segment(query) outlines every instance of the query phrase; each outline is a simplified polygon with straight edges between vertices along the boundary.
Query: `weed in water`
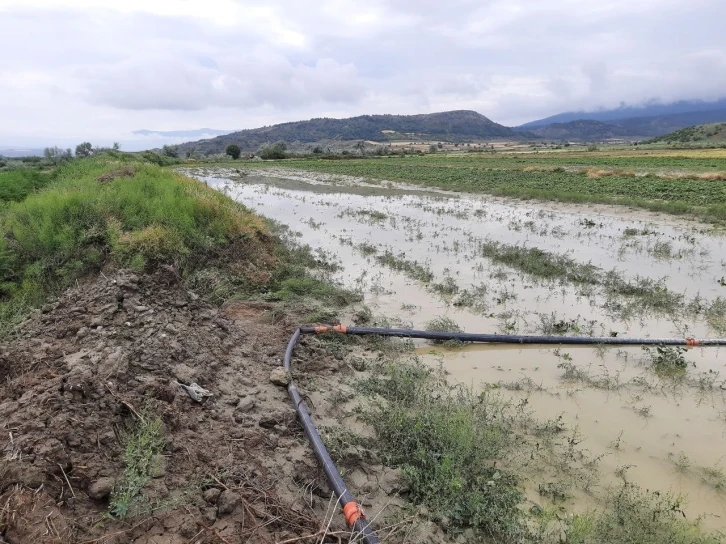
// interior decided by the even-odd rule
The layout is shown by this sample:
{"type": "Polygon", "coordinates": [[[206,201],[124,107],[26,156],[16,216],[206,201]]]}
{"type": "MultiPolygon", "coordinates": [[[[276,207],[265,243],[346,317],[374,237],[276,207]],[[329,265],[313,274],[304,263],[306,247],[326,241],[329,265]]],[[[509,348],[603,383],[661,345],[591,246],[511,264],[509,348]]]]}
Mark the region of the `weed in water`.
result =
{"type": "MultiPolygon", "coordinates": [[[[430,321],[426,323],[425,330],[435,332],[464,332],[462,328],[452,319],[447,317],[442,316],[430,321]]],[[[443,345],[449,347],[455,347],[463,345],[463,342],[456,340],[433,340],[432,343],[443,345]]]]}
{"type": "Polygon", "coordinates": [[[717,464],[711,467],[701,467],[699,472],[702,483],[712,488],[720,493],[726,492],[726,474],[723,469],[717,464]]]}
{"type": "Polygon", "coordinates": [[[644,491],[635,484],[625,482],[622,486],[611,492],[606,501],[606,508],[601,512],[575,515],[567,521],[565,532],[567,544],[598,544],[602,543],[645,544],[723,544],[723,537],[716,533],[709,533],[696,522],[687,521],[683,511],[684,501],[682,497],[665,493],[644,491]]]}
{"type": "Polygon", "coordinates": [[[643,346],[643,350],[647,353],[651,367],[659,376],[670,377],[681,377],[685,375],[689,365],[695,366],[695,363],[690,363],[686,359],[684,355],[688,350],[679,346],[673,346],[659,345],[654,347],[648,346],[643,346]]]}
{"type": "Polygon", "coordinates": [[[669,457],[679,472],[685,472],[691,467],[691,462],[687,455],[681,451],[677,457],[672,454],[669,454],[669,457]]]}
{"type": "Polygon", "coordinates": [[[433,273],[426,267],[415,261],[407,260],[403,254],[397,256],[387,250],[385,253],[376,255],[375,260],[380,264],[388,267],[394,270],[402,272],[411,278],[426,283],[431,282],[434,278],[433,273]]]}

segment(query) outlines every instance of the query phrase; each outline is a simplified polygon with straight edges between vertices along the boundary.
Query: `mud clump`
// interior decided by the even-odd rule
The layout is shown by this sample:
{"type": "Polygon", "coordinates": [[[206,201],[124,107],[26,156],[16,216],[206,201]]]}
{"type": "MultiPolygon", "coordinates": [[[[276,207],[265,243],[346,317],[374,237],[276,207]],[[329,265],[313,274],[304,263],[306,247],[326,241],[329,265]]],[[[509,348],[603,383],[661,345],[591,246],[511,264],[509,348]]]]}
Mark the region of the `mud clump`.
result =
{"type": "MultiPolygon", "coordinates": [[[[271,371],[278,369],[289,336],[298,324],[290,317],[274,324],[254,317],[269,310],[249,305],[243,313],[221,310],[184,288],[175,275],[162,271],[148,276],[119,271],[106,273],[67,292],[19,325],[11,338],[0,344],[0,537],[10,544],[27,543],[40,544],[97,541],[107,544],[164,542],[168,543],[197,542],[271,542],[319,532],[328,500],[313,501],[293,478],[302,465],[314,480],[321,476],[284,389],[270,382],[271,371]],[[160,452],[145,466],[130,454],[129,440],[150,421],[159,421],[160,452]],[[203,403],[195,402],[180,386],[195,383],[212,393],[203,403]],[[128,492],[131,469],[144,476],[137,492],[128,492]],[[121,520],[109,516],[111,503],[127,516],[121,520]]],[[[331,388],[342,366],[331,358],[318,382],[331,388]]],[[[312,348],[302,341],[296,355],[303,359],[312,348]]],[[[331,529],[343,529],[336,515],[331,529]]]]}
{"type": "Polygon", "coordinates": [[[110,182],[118,178],[125,177],[133,177],[136,173],[136,168],[130,166],[126,166],[120,169],[111,171],[101,175],[96,180],[101,183],[105,183],[110,182]]]}

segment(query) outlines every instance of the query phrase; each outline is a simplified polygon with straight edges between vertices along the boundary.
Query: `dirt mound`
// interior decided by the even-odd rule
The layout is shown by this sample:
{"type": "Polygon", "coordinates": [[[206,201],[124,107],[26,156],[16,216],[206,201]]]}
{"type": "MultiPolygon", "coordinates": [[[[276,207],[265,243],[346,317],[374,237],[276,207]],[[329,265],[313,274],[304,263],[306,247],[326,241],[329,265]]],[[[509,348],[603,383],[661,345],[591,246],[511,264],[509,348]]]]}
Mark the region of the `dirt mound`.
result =
{"type": "Polygon", "coordinates": [[[133,177],[136,173],[136,168],[129,166],[125,166],[125,167],[105,173],[98,177],[97,181],[102,183],[109,182],[121,177],[133,177]]]}
{"type": "MultiPolygon", "coordinates": [[[[0,345],[0,535],[9,543],[103,542],[107,543],[272,542],[320,531],[331,494],[308,447],[284,389],[269,382],[270,371],[279,364],[294,323],[292,318],[272,320],[269,305],[233,303],[220,310],[183,288],[173,274],[142,276],[123,271],[106,274],[70,290],[20,325],[12,339],[0,345]],[[129,440],[137,428],[152,421],[160,421],[161,449],[140,472],[149,476],[138,483],[139,493],[128,493],[124,520],[109,516],[109,504],[129,486],[129,465],[138,461],[129,440]],[[180,385],[198,384],[213,395],[204,402],[195,402],[180,385]]],[[[352,371],[314,346],[312,339],[299,346],[300,368],[312,372],[321,391],[340,380],[340,370],[352,371]]],[[[371,496],[381,493],[363,478],[371,496]]],[[[330,530],[342,530],[337,513],[330,530]]]]}

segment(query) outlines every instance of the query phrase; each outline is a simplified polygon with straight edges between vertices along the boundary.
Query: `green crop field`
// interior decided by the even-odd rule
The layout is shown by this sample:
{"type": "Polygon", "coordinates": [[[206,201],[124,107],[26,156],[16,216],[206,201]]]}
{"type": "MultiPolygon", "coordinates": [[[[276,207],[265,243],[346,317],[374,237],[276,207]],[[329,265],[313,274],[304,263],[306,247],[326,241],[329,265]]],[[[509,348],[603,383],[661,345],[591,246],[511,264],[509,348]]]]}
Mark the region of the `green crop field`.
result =
{"type": "Polygon", "coordinates": [[[459,191],[478,192],[519,198],[629,205],[662,212],[692,215],[704,220],[719,222],[726,221],[726,150],[665,151],[636,151],[624,150],[619,152],[575,152],[450,155],[442,154],[421,156],[365,158],[344,160],[301,159],[244,163],[255,168],[284,167],[334,174],[356,176],[377,180],[399,181],[459,191]]]}

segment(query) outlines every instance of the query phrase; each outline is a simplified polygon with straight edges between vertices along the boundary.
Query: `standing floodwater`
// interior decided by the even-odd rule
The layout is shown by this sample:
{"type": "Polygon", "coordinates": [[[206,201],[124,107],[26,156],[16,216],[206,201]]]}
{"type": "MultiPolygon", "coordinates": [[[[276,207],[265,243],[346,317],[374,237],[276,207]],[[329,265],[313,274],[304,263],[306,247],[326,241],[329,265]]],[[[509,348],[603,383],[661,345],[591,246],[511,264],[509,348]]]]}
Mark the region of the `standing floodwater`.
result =
{"type": "MultiPolygon", "coordinates": [[[[289,226],[304,242],[341,265],[336,278],[350,288],[360,290],[373,311],[422,329],[434,321],[450,326],[454,323],[468,332],[613,336],[688,337],[723,336],[726,329],[726,248],[721,234],[701,224],[625,210],[529,203],[438,191],[423,191],[402,185],[370,183],[355,179],[294,172],[276,176],[241,175],[232,170],[197,169],[189,172],[263,215],[289,226]]],[[[421,344],[416,351],[431,364],[442,362],[453,379],[477,387],[490,383],[533,408],[539,415],[566,423],[599,462],[599,486],[624,478],[648,488],[688,495],[688,516],[704,515],[705,525],[726,528],[726,477],[722,469],[726,447],[726,358],[717,347],[684,351],[635,348],[476,346],[448,349],[421,344]]],[[[589,493],[572,493],[579,506],[591,505],[589,493]]]]}

